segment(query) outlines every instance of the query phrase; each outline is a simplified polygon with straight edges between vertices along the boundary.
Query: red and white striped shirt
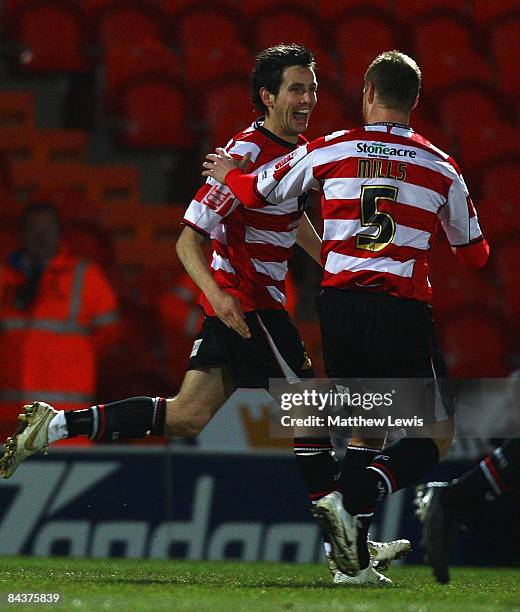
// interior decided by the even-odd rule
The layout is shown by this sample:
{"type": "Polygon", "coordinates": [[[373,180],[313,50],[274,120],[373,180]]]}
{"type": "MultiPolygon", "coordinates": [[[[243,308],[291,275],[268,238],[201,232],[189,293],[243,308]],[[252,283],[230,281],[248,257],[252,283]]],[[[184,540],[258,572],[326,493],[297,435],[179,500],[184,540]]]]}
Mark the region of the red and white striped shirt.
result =
{"type": "MultiPolygon", "coordinates": [[[[366,125],[362,128],[337,132],[317,139],[291,153],[282,163],[260,172],[254,183],[255,194],[249,202],[244,195],[243,200],[248,206],[260,207],[284,201],[312,188],[321,190],[324,231],[322,247],[322,261],[324,268],[323,286],[386,292],[397,297],[431,301],[431,288],[428,278],[428,253],[441,224],[451,245],[461,247],[483,239],[473,204],[456,162],[407,126],[383,123],[366,125]]],[[[226,176],[226,181],[237,193],[237,173],[233,171],[226,176]]]]}
{"type": "MultiPolygon", "coordinates": [[[[227,187],[210,178],[198,191],[185,212],[183,223],[211,237],[213,249],[210,269],[217,284],[238,298],[244,311],[270,308],[283,309],[286,303],[285,278],[291,253],[306,200],[306,196],[291,196],[273,206],[265,206],[260,210],[246,209],[227,187]]],[[[258,120],[230,140],[225,149],[232,155],[239,158],[248,153],[252,154],[248,172],[255,174],[278,162],[299,145],[307,142],[302,136],[296,145],[279,138],[263,127],[263,120],[258,120]]],[[[215,314],[206,298],[202,293],[200,303],[207,315],[215,314]]]]}

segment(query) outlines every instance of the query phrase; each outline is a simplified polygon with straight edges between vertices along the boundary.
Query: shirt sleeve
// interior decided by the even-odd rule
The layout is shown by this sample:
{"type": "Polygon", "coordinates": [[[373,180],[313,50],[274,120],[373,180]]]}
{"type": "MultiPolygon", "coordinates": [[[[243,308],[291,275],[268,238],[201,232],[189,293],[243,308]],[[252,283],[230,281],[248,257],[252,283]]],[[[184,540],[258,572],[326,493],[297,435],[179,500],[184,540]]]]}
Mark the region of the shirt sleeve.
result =
{"type": "MultiPolygon", "coordinates": [[[[199,189],[185,212],[182,222],[205,235],[210,235],[214,228],[240,204],[239,200],[227,185],[222,185],[209,176],[205,184],[199,189]]],[[[259,146],[252,142],[231,140],[226,147],[227,152],[238,159],[242,158],[248,152],[251,156],[250,168],[259,154],[259,146]]]]}
{"type": "Polygon", "coordinates": [[[300,196],[310,189],[319,189],[319,182],[314,178],[312,160],[313,162],[312,152],[308,150],[308,145],[301,145],[282,160],[269,168],[262,171],[253,180],[253,175],[242,175],[234,171],[229,172],[226,178],[226,182],[235,192],[245,206],[255,208],[260,207],[262,202],[264,206],[278,204],[288,199],[300,196]]]}
{"type": "Polygon", "coordinates": [[[463,247],[482,240],[483,236],[479,224],[476,211],[462,176],[458,174],[454,174],[454,178],[449,191],[446,205],[440,210],[439,217],[450,244],[453,247],[463,247]]]}

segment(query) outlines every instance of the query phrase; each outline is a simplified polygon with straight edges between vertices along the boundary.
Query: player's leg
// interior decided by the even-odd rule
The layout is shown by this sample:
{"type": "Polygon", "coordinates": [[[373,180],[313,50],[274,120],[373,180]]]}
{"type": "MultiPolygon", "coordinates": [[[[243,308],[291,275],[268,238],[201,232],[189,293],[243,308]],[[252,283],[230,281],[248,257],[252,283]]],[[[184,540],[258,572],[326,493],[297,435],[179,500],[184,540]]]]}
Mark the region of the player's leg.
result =
{"type": "Polygon", "coordinates": [[[416,513],[423,526],[422,543],[428,560],[432,566],[434,575],[439,582],[444,583],[449,582],[449,556],[452,543],[463,513],[474,505],[479,498],[493,499],[500,496],[512,487],[520,485],[520,439],[515,438],[507,440],[491,454],[486,457],[475,467],[451,482],[431,482],[418,487],[415,500],[416,513]]]}

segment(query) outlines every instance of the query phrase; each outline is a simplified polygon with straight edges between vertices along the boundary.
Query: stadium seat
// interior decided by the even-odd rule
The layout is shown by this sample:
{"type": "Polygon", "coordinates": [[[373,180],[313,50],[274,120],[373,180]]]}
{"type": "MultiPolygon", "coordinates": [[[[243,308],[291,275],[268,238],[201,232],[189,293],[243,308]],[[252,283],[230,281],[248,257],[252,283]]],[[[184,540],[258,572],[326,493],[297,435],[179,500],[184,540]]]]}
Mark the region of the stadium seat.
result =
{"type": "Polygon", "coordinates": [[[26,71],[47,73],[62,72],[84,72],[88,70],[89,64],[84,53],[84,17],[80,7],[77,3],[67,0],[45,0],[30,2],[20,5],[17,12],[11,16],[12,35],[20,49],[18,60],[21,67],[26,71]]]}
{"type": "Polygon", "coordinates": [[[516,150],[516,139],[512,137],[512,127],[501,120],[501,109],[494,93],[487,89],[476,85],[462,83],[451,88],[440,96],[439,107],[440,123],[459,145],[460,162],[468,172],[484,162],[516,150]]]}
{"type": "Polygon", "coordinates": [[[489,83],[493,80],[491,70],[484,57],[477,49],[473,31],[465,20],[446,12],[436,12],[423,16],[415,21],[411,30],[416,57],[424,74],[423,87],[427,92],[434,92],[467,78],[469,65],[471,67],[471,74],[474,79],[484,83],[489,83]]]}
{"type": "Polygon", "coordinates": [[[198,3],[195,7],[188,9],[176,18],[170,39],[171,43],[185,50],[194,45],[199,46],[204,49],[219,48],[226,44],[232,44],[242,43],[242,35],[238,13],[206,3],[198,3]]]}
{"type": "Polygon", "coordinates": [[[508,12],[520,10],[520,4],[518,0],[471,0],[469,4],[471,5],[473,19],[479,24],[483,26],[487,26],[494,20],[506,15],[508,12]]]}
{"type": "Polygon", "coordinates": [[[86,148],[88,137],[87,133],[80,130],[45,130],[7,128],[0,131],[0,151],[12,159],[38,161],[44,163],[48,162],[74,160],[79,161],[85,157],[86,148]]]}
{"type": "Polygon", "coordinates": [[[399,47],[400,36],[397,25],[393,23],[391,15],[369,11],[353,11],[352,13],[344,14],[337,23],[333,35],[337,52],[339,57],[341,76],[344,89],[349,96],[361,99],[361,94],[363,83],[363,77],[368,65],[380,52],[390,49],[394,49],[399,47]]]}
{"type": "Polygon", "coordinates": [[[151,39],[159,41],[165,40],[167,27],[163,15],[155,3],[144,0],[102,0],[104,1],[91,3],[90,9],[94,42],[104,48],[112,46],[132,47],[144,39],[151,39]]]}
{"type": "Polygon", "coordinates": [[[382,10],[389,13],[393,12],[394,5],[394,0],[318,0],[314,4],[319,17],[325,21],[331,21],[334,25],[334,20],[340,18],[344,14],[358,9],[379,11],[382,10]]]}
{"type": "Polygon", "coordinates": [[[15,250],[20,247],[18,236],[18,225],[16,219],[7,219],[2,216],[0,219],[0,264],[15,250]]]}
{"type": "Polygon", "coordinates": [[[517,59],[520,54],[520,3],[517,12],[505,17],[490,27],[489,34],[489,42],[492,55],[498,71],[498,78],[501,91],[507,95],[513,98],[520,93],[520,78],[517,59]]]}
{"type": "Polygon", "coordinates": [[[212,87],[208,87],[204,102],[204,117],[208,124],[209,146],[210,150],[216,146],[224,146],[233,135],[251,123],[260,113],[254,110],[248,99],[249,83],[244,80],[230,80],[225,83],[218,82],[212,87]]]}
{"type": "Polygon", "coordinates": [[[443,128],[443,124],[432,120],[430,115],[426,112],[424,112],[424,108],[419,102],[419,107],[414,110],[411,116],[411,125],[416,132],[428,140],[437,147],[449,154],[453,154],[453,140],[446,132],[443,128]]]}
{"type": "Polygon", "coordinates": [[[518,263],[520,255],[520,244],[515,236],[510,240],[500,244],[495,248],[494,259],[497,275],[501,288],[501,293],[504,299],[505,312],[509,322],[512,327],[510,331],[515,332],[516,350],[518,350],[518,341],[520,341],[520,285],[518,282],[518,263]]]}
{"type": "MultiPolygon", "coordinates": [[[[297,4],[299,6],[305,11],[313,11],[317,3],[313,0],[300,0],[295,3],[294,0],[249,0],[246,2],[241,2],[237,3],[240,14],[252,23],[254,23],[255,19],[261,15],[269,14],[272,11],[286,6],[293,7],[297,4]]],[[[287,41],[286,37],[284,37],[283,41],[287,41]]]]}
{"type": "Polygon", "coordinates": [[[480,309],[470,309],[472,310],[461,311],[455,316],[451,317],[440,326],[439,340],[445,356],[450,374],[456,378],[474,378],[501,377],[507,375],[507,369],[504,364],[504,360],[506,353],[506,344],[502,320],[493,314],[480,309]]]}
{"type": "Polygon", "coordinates": [[[396,17],[402,22],[409,24],[415,19],[427,13],[438,10],[445,10],[468,19],[468,12],[468,8],[466,0],[420,0],[420,2],[410,2],[410,0],[394,0],[394,8],[396,17]]]}
{"type": "Polygon", "coordinates": [[[241,78],[248,78],[254,61],[253,55],[248,48],[237,42],[222,42],[209,48],[193,45],[183,49],[182,54],[185,82],[193,91],[197,91],[216,79],[241,78]]]}
{"type": "Polygon", "coordinates": [[[31,92],[8,90],[4,90],[0,92],[0,129],[13,127],[20,128],[33,127],[36,125],[35,104],[35,95],[31,92]]]}
{"type": "Polygon", "coordinates": [[[114,111],[117,97],[128,83],[140,77],[155,75],[173,79],[179,79],[182,71],[178,57],[167,46],[156,40],[147,38],[142,40],[130,47],[125,47],[109,45],[105,53],[105,86],[104,90],[105,108],[109,111],[114,111]]]}
{"type": "Polygon", "coordinates": [[[507,236],[517,235],[520,231],[520,208],[518,204],[516,195],[520,190],[520,158],[505,157],[505,159],[499,160],[483,170],[481,181],[481,195],[478,201],[477,211],[482,229],[492,245],[497,245],[501,239],[507,236]]]}
{"type": "Polygon", "coordinates": [[[305,134],[306,138],[311,139],[334,132],[338,130],[352,128],[354,123],[351,117],[347,112],[345,97],[341,90],[330,83],[320,80],[318,88],[318,103],[314,109],[311,117],[308,130],[305,134]]]}
{"type": "Polygon", "coordinates": [[[114,256],[111,237],[99,224],[85,221],[75,221],[69,220],[63,224],[63,236],[70,252],[74,255],[95,262],[103,269],[105,273],[109,272],[114,262],[114,256]]]}
{"type": "Polygon", "coordinates": [[[291,33],[291,42],[297,42],[313,50],[321,46],[320,35],[321,30],[319,20],[312,13],[297,5],[292,6],[282,5],[257,15],[253,22],[255,33],[256,48],[260,50],[287,40],[287,33],[291,33]]]}
{"type": "Polygon", "coordinates": [[[433,289],[433,309],[436,320],[444,320],[448,317],[468,307],[484,307],[491,312],[498,312],[499,308],[496,285],[487,277],[487,270],[475,270],[464,266],[450,250],[446,241],[442,248],[437,244],[430,259],[430,278],[433,289]]]}
{"type": "Polygon", "coordinates": [[[99,203],[101,213],[107,206],[119,206],[122,210],[134,205],[138,202],[140,197],[139,184],[139,172],[136,166],[126,165],[105,164],[103,165],[94,165],[90,166],[90,172],[87,187],[86,196],[91,200],[99,203]]]}
{"type": "Polygon", "coordinates": [[[188,114],[182,84],[167,78],[153,75],[130,82],[120,95],[117,105],[120,110],[124,123],[123,130],[118,136],[125,145],[134,148],[156,148],[167,147],[188,148],[193,145],[192,137],[188,129],[188,114]]]}

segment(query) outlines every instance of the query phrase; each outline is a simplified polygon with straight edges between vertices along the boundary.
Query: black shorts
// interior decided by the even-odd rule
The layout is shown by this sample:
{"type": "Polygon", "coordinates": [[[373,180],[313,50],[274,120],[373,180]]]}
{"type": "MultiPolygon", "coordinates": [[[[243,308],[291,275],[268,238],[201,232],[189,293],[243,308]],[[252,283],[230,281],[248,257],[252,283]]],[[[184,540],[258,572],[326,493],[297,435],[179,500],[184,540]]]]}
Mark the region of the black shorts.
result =
{"type": "MultiPolygon", "coordinates": [[[[385,293],[375,293],[329,288],[324,288],[318,297],[317,304],[321,328],[325,369],[329,377],[336,381],[340,379],[417,379],[434,380],[441,397],[443,408],[449,416],[454,412],[452,387],[445,362],[436,340],[431,308],[427,303],[393,297],[385,293]]],[[[432,414],[428,418],[432,418],[434,407],[432,403],[429,410],[432,414]]]]}
{"type": "Polygon", "coordinates": [[[204,320],[201,330],[194,343],[187,370],[199,369],[205,367],[229,365],[236,388],[269,388],[269,379],[300,379],[313,377],[313,370],[308,365],[303,342],[298,331],[285,310],[265,309],[245,313],[245,320],[251,332],[251,338],[245,339],[229,328],[217,317],[207,316],[204,320]]]}

